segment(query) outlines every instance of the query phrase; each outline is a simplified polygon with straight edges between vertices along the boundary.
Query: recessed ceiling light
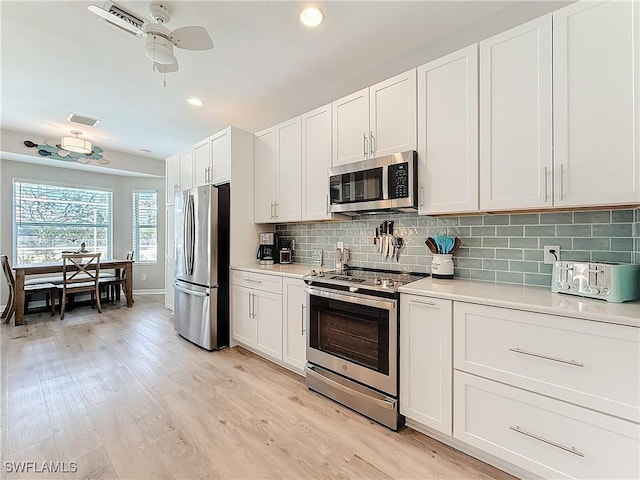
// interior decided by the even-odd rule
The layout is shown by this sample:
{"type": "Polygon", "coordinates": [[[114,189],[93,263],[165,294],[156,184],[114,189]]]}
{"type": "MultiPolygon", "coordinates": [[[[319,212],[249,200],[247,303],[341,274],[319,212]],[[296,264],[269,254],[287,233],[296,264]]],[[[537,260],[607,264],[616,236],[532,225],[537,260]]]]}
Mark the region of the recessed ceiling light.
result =
{"type": "Polygon", "coordinates": [[[188,103],[194,106],[200,106],[204,105],[204,101],[198,98],[194,97],[191,97],[187,99],[187,101],[188,103]]]}
{"type": "Polygon", "coordinates": [[[320,8],[316,7],[307,7],[301,11],[300,18],[301,22],[306,26],[311,27],[315,27],[319,25],[323,22],[324,18],[323,12],[320,8]]]}

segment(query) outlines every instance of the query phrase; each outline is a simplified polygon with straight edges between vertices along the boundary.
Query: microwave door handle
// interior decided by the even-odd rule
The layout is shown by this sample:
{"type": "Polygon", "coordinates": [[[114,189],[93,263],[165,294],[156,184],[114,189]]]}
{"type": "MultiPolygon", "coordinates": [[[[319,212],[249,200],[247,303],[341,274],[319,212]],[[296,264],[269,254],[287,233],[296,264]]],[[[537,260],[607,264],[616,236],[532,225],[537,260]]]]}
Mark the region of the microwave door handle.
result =
{"type": "Polygon", "coordinates": [[[382,168],[382,186],[383,200],[388,200],[389,198],[389,191],[388,186],[389,182],[388,173],[388,167],[389,166],[385,165],[382,168]]]}

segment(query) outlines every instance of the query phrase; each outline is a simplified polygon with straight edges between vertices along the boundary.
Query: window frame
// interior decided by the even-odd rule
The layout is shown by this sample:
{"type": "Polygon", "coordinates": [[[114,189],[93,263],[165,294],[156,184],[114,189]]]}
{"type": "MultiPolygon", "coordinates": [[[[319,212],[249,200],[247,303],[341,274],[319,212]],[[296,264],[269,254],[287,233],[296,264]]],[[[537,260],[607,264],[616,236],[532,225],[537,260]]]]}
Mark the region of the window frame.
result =
{"type": "Polygon", "coordinates": [[[158,198],[158,189],[133,189],[131,193],[132,231],[132,243],[134,254],[134,259],[137,264],[144,265],[157,265],[159,260],[159,220],[158,215],[159,211],[158,198]],[[138,233],[141,226],[139,220],[139,213],[136,207],[136,196],[142,193],[151,193],[155,195],[155,226],[143,225],[142,228],[155,228],[156,248],[156,255],[154,261],[144,261],[140,259],[140,255],[141,251],[140,246],[140,237],[138,233]]]}
{"type": "Polygon", "coordinates": [[[107,242],[106,247],[107,253],[105,258],[113,257],[114,245],[113,227],[114,217],[114,198],[115,200],[114,190],[110,188],[90,185],[82,185],[70,183],[58,182],[42,180],[36,180],[24,178],[12,178],[12,188],[11,196],[12,206],[12,240],[13,246],[12,251],[13,261],[14,265],[18,263],[18,227],[20,223],[17,220],[17,193],[16,184],[26,184],[39,185],[64,189],[75,189],[87,191],[108,193],[110,197],[109,216],[107,226],[107,242]]]}

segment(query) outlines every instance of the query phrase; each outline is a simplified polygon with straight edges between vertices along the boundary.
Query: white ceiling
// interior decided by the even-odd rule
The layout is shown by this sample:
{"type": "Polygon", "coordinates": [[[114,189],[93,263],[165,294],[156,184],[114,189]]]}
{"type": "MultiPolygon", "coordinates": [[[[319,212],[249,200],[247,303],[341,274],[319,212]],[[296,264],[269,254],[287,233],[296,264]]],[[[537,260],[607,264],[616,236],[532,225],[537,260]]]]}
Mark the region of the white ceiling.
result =
{"type": "MultiPolygon", "coordinates": [[[[297,19],[303,2],[241,2],[182,1],[164,2],[172,15],[169,29],[190,25],[202,25],[208,30],[215,44],[214,50],[197,52],[175,49],[181,70],[166,76],[166,89],[161,74],[154,72],[143,51],[143,41],[101,21],[87,9],[91,2],[79,1],[0,1],[1,33],[1,128],[37,134],[44,139],[58,137],[77,127],[65,120],[71,112],[101,119],[99,126],[79,128],[87,138],[103,148],[141,155],[140,149],[151,149],[151,157],[164,158],[229,125],[255,132],[479,40],[570,3],[554,1],[509,1],[315,2],[325,11],[326,21],[317,29],[304,28],[297,19]],[[189,95],[204,98],[206,106],[195,109],[184,101],[189,95]]],[[[148,20],[148,1],[125,1],[116,3],[148,20]]]]}

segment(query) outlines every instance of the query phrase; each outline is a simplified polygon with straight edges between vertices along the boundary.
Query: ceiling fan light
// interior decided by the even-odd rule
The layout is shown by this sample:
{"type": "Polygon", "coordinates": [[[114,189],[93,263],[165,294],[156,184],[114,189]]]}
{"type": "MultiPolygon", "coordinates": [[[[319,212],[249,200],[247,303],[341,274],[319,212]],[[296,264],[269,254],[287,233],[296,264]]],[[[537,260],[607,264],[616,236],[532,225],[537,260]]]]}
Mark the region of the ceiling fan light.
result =
{"type": "Polygon", "coordinates": [[[92,145],[90,141],[86,140],[76,137],[62,137],[60,145],[62,149],[68,151],[77,153],[88,154],[92,152],[92,145]]]}
{"type": "Polygon", "coordinates": [[[145,40],[145,55],[154,62],[167,65],[174,63],[176,59],[173,52],[173,46],[170,41],[159,36],[148,34],[145,40]]]}
{"type": "Polygon", "coordinates": [[[319,25],[323,22],[324,18],[323,12],[320,8],[316,7],[307,7],[303,9],[300,15],[300,21],[306,26],[311,27],[315,27],[319,25]]]}

